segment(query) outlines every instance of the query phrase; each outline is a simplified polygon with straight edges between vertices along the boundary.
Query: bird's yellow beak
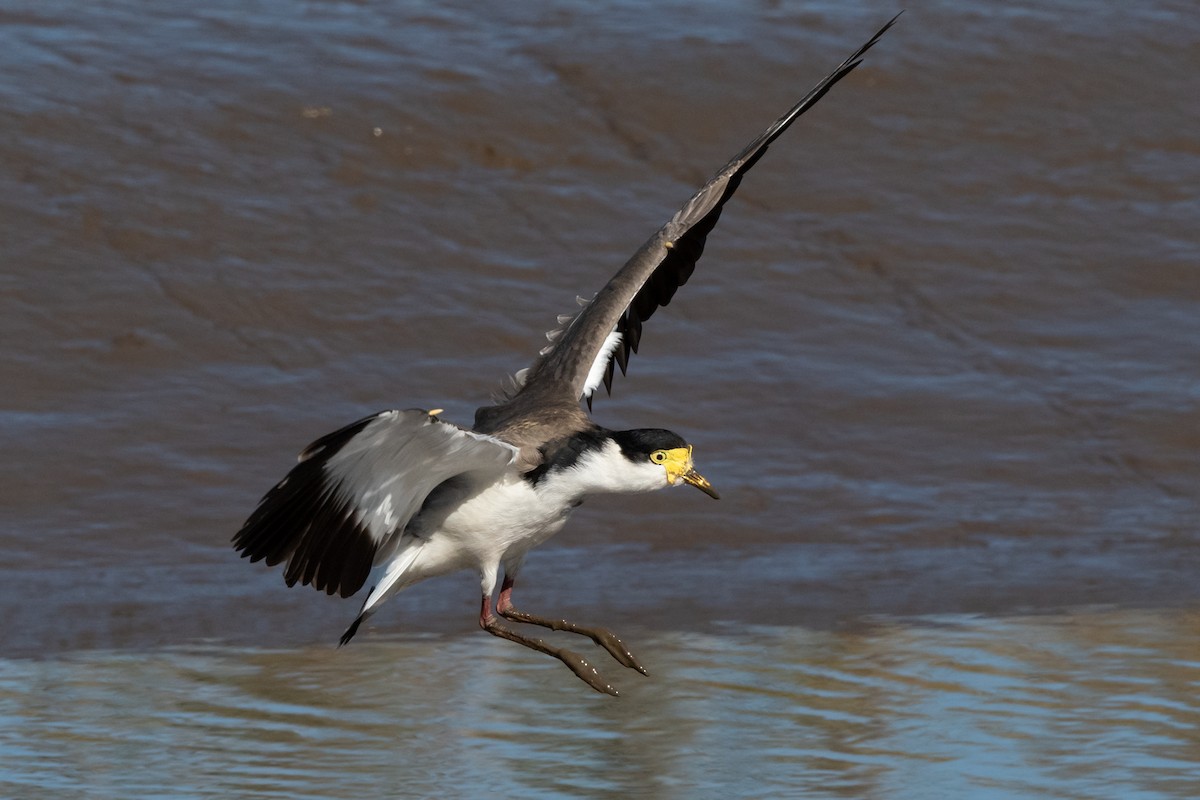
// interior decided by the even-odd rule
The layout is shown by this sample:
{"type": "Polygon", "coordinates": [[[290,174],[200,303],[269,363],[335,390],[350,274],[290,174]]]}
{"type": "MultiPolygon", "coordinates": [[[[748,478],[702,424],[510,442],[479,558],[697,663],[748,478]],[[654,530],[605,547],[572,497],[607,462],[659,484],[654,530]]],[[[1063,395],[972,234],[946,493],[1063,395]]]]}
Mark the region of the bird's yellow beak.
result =
{"type": "Polygon", "coordinates": [[[707,480],[694,469],[692,457],[692,446],[677,448],[666,451],[666,459],[663,463],[669,484],[673,485],[680,480],[699,489],[714,499],[719,499],[719,494],[707,480]]]}

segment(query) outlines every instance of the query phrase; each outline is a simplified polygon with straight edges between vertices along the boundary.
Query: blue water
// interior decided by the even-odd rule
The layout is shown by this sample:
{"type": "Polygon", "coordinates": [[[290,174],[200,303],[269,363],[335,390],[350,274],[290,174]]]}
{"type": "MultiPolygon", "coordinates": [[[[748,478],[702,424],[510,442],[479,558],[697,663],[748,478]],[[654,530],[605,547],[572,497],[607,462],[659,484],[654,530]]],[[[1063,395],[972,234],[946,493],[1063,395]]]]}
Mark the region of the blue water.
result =
{"type": "Polygon", "coordinates": [[[621,700],[582,691],[559,665],[487,637],[386,636],[352,650],[231,648],[215,644],[139,652],[90,651],[50,659],[0,661],[0,793],[22,798],[470,796],[482,792],[505,797],[953,797],[1126,798],[1193,797],[1200,791],[1197,615],[1088,609],[1069,614],[1004,618],[965,616],[870,620],[859,631],[822,632],[796,627],[768,627],[703,634],[649,634],[636,641],[653,676],[621,675],[621,700]]]}

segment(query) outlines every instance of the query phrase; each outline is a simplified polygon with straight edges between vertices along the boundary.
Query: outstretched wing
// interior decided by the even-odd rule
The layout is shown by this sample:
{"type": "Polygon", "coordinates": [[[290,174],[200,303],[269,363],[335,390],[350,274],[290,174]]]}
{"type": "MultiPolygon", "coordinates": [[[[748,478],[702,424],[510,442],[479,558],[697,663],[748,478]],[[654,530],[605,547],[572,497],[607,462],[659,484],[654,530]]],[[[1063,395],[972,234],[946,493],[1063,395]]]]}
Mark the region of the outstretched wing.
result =
{"type": "Polygon", "coordinates": [[[287,560],[284,576],[289,587],[299,582],[346,598],[362,587],[377,557],[385,553],[433,489],[448,479],[468,473],[482,480],[494,480],[515,462],[517,449],[495,438],[465,430],[420,410],[390,410],[368,417],[315,441],[300,455],[298,464],[265,497],[233,539],[233,546],[252,561],[265,560],[270,567],[287,560]]]}
{"type": "Polygon", "coordinates": [[[550,334],[553,340],[529,369],[518,374],[503,400],[519,404],[518,397],[538,398],[542,403],[587,400],[590,409],[592,394],[602,381],[610,392],[615,362],[624,374],[630,354],[637,351],[644,323],[660,307],[668,304],[678,288],[687,281],[704,249],[706,238],[717,222],[724,204],[733,195],[745,173],[758,161],[769,145],[836,83],[859,65],[863,56],[895,22],[897,15],[729,162],[633,255],[605,287],[574,318],[560,320],[566,324],[561,331],[550,334]]]}

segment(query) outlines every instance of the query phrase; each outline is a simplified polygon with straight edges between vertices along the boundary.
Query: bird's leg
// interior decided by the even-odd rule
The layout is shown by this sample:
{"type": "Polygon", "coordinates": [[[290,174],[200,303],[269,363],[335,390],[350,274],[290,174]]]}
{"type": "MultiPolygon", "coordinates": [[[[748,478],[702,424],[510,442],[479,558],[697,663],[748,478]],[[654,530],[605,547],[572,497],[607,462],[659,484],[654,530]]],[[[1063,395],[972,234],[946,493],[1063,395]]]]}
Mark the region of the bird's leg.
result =
{"type": "Polygon", "coordinates": [[[480,626],[489,633],[559,659],[578,677],[597,691],[615,696],[619,694],[617,690],[605,681],[594,668],[583,657],[572,651],[547,644],[542,639],[525,636],[503,626],[491,612],[491,595],[485,594],[482,598],[480,617],[480,626]]]}
{"type": "Polygon", "coordinates": [[[515,580],[506,572],[496,606],[496,611],[505,618],[513,621],[537,625],[556,631],[565,631],[587,636],[604,649],[622,665],[635,670],[644,675],[648,674],[635,657],[617,636],[605,628],[584,626],[561,619],[546,618],[529,614],[518,610],[513,607],[511,596],[515,580]]]}

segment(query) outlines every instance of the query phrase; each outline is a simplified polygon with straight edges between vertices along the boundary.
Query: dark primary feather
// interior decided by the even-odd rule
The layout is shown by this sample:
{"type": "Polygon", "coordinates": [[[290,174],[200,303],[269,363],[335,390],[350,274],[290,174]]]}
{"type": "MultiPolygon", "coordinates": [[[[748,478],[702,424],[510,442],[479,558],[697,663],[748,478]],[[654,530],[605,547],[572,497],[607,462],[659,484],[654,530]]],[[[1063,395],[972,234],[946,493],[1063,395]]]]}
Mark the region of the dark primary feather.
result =
{"type": "Polygon", "coordinates": [[[491,483],[517,460],[517,450],[508,444],[446,423],[418,408],[405,411],[391,410],[372,415],[315,441],[301,454],[299,463],[265,497],[233,539],[234,547],[252,561],[264,560],[270,567],[287,560],[284,576],[288,585],[311,585],[330,594],[350,596],[363,586],[376,559],[390,553],[408,523],[430,496],[449,481],[491,483]]]}
{"type": "Polygon", "coordinates": [[[263,497],[258,506],[233,539],[234,548],[253,561],[264,560],[269,567],[286,560],[285,579],[288,587],[300,582],[329,593],[348,597],[361,588],[370,571],[378,545],[365,524],[361,524],[349,499],[339,495],[337,483],[330,481],[326,468],[330,459],[378,416],[373,415],[318,439],[301,454],[301,460],[286,477],[263,497]]]}
{"type": "Polygon", "coordinates": [[[812,89],[802,99],[732,159],[664,225],[635,254],[531,366],[523,384],[506,403],[480,410],[476,420],[488,421],[493,428],[500,424],[517,424],[523,416],[551,404],[579,403],[590,368],[599,354],[607,336],[614,328],[622,334],[622,341],[607,364],[603,382],[610,391],[615,363],[624,374],[630,354],[637,352],[644,322],[660,307],[668,304],[678,288],[689,279],[725,204],[738,187],[744,174],[761,158],[767,147],[834,85],[861,63],[861,58],[897,20],[896,16],[812,89]]]}

